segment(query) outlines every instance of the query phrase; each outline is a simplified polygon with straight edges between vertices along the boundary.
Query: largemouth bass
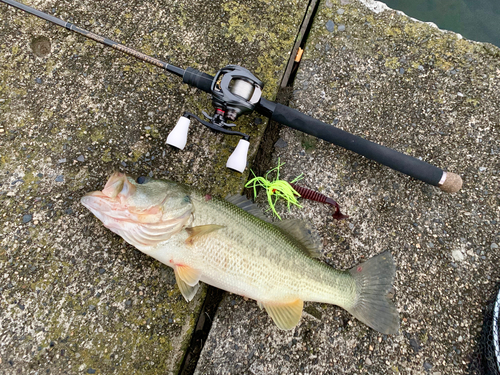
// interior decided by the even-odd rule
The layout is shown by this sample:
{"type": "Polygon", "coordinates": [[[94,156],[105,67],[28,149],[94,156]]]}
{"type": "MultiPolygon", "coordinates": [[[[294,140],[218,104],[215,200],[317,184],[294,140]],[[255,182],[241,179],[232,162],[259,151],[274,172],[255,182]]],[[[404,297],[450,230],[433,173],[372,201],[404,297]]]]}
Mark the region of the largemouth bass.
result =
{"type": "Polygon", "coordinates": [[[110,177],[103,190],[90,193],[81,198],[81,203],[91,211],[105,226],[144,253],[173,268],[179,289],[187,301],[192,300],[201,281],[233,293],[256,300],[260,307],[265,309],[280,329],[291,329],[297,325],[301,317],[304,301],[314,301],[338,305],[372,328],[383,333],[398,333],[399,319],[396,308],[387,297],[395,272],[395,266],[390,252],[382,253],[347,271],[336,270],[316,259],[321,250],[321,240],[315,231],[298,220],[284,221],[273,225],[261,218],[254,204],[242,197],[233,197],[228,200],[219,199],[172,181],[157,180],[141,177],[136,180],[116,172],[110,177]]]}

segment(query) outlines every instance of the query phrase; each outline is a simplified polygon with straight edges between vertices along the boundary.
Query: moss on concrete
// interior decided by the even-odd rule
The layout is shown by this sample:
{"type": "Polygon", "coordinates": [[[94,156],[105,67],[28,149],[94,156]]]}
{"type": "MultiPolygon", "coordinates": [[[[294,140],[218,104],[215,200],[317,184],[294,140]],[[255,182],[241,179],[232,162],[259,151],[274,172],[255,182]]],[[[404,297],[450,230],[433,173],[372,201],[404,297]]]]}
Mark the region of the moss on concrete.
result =
{"type": "MultiPolygon", "coordinates": [[[[205,295],[203,291],[188,305],[179,294],[171,270],[138,252],[107,230],[79,204],[79,198],[87,192],[101,188],[111,172],[118,170],[134,175],[149,175],[189,183],[221,196],[241,192],[246,176],[227,170],[224,164],[238,142],[237,137],[225,137],[193,124],[186,149],[180,151],[165,145],[167,135],[185,109],[200,115],[202,110],[213,110],[208,96],[182,84],[179,78],[34,17],[2,5],[0,9],[0,135],[0,215],[2,222],[0,245],[0,267],[5,285],[0,285],[2,340],[0,372],[51,372],[119,374],[137,371],[143,373],[177,373],[205,295]],[[41,36],[50,39],[51,52],[40,58],[31,51],[32,42],[41,36]]],[[[242,64],[266,82],[265,94],[270,100],[274,97],[307,2],[299,0],[274,3],[249,1],[229,2],[183,1],[166,4],[160,1],[96,2],[75,6],[65,2],[52,1],[31,4],[77,25],[183,68],[191,66],[213,74],[225,64],[242,64]]],[[[251,135],[250,164],[266,125],[266,120],[254,115],[237,120],[238,130],[251,135]]]]}

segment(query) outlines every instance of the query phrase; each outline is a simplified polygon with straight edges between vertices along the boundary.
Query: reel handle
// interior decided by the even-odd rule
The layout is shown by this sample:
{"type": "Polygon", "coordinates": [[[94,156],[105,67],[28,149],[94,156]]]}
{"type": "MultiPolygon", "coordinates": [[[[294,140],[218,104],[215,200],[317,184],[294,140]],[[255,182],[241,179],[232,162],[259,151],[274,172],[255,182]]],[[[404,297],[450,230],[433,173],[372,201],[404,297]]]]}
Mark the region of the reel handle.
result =
{"type": "Polygon", "coordinates": [[[412,177],[435,186],[446,192],[452,193],[458,191],[462,186],[462,180],[460,176],[454,173],[446,172],[439,168],[421,160],[354,135],[306,115],[296,110],[280,104],[263,101],[263,108],[259,108],[258,111],[263,114],[270,111],[272,112],[271,119],[285,125],[342,147],[366,157],[412,177]]]}
{"type": "Polygon", "coordinates": [[[225,124],[221,126],[205,121],[193,114],[188,112],[184,112],[173,129],[168,136],[166,142],[169,145],[181,150],[186,146],[188,133],[190,124],[190,119],[192,118],[214,131],[230,135],[239,135],[241,138],[236,148],[227,160],[226,167],[241,173],[245,170],[247,163],[247,156],[250,144],[249,140],[250,138],[247,134],[227,129],[226,127],[232,124],[225,124]]]}

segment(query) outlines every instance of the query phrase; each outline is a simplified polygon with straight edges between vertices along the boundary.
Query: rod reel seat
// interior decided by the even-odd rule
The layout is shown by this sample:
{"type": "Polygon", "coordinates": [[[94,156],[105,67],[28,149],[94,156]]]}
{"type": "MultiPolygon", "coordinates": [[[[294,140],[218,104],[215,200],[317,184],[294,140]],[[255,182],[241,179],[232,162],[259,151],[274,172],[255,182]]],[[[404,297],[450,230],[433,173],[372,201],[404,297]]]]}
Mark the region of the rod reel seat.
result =
{"type": "Polygon", "coordinates": [[[184,149],[187,142],[187,138],[189,127],[191,117],[214,131],[220,132],[230,135],[237,135],[242,138],[226,163],[226,167],[242,173],[246,167],[248,148],[249,150],[249,135],[229,129],[237,125],[228,122],[234,120],[241,115],[253,111],[256,104],[260,101],[262,93],[263,83],[252,74],[249,70],[237,65],[229,65],[218,71],[212,82],[211,87],[212,101],[214,108],[214,115],[210,116],[204,111],[201,113],[210,121],[206,121],[191,113],[185,112],[167,138],[166,143],[180,149],[184,149]]]}

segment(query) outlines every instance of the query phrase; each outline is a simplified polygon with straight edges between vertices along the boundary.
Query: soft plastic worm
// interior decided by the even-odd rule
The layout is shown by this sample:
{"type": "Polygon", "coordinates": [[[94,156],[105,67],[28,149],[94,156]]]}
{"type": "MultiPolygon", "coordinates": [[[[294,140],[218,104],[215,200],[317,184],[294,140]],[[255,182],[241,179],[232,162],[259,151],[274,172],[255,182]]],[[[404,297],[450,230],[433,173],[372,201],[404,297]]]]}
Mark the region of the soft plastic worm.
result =
{"type": "Polygon", "coordinates": [[[348,218],[348,215],[345,215],[340,212],[340,207],[337,202],[330,198],[318,192],[308,188],[294,184],[295,183],[290,183],[293,189],[297,191],[300,195],[300,197],[306,199],[311,200],[330,205],[335,208],[335,212],[333,214],[333,219],[340,220],[348,218]]]}

